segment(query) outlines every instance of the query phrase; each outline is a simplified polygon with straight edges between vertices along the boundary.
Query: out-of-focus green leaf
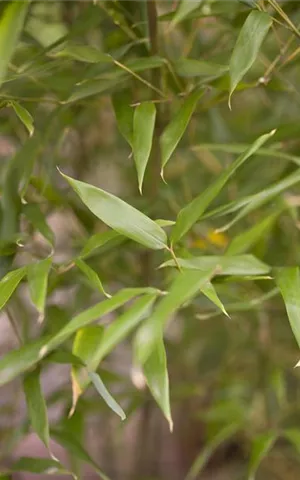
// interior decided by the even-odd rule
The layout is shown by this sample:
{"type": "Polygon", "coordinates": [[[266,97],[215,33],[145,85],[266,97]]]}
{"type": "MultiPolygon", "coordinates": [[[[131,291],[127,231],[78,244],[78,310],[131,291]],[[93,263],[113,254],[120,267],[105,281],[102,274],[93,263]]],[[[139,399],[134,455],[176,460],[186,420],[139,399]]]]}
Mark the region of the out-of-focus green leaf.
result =
{"type": "Polygon", "coordinates": [[[167,367],[167,361],[165,349],[163,341],[163,335],[155,339],[155,344],[153,350],[143,366],[143,369],[148,386],[152,394],[162,411],[169,424],[170,430],[171,432],[173,429],[173,424],[170,405],[169,383],[169,379],[167,367]]]}
{"type": "Polygon", "coordinates": [[[277,435],[272,432],[268,433],[262,434],[255,438],[252,445],[251,454],[249,464],[249,469],[248,480],[254,480],[258,468],[263,459],[265,458],[273,446],[276,440],[277,435]]]}
{"type": "Polygon", "coordinates": [[[180,76],[189,78],[190,77],[207,76],[216,77],[222,75],[228,71],[229,67],[224,65],[219,65],[212,62],[201,60],[185,58],[181,58],[173,63],[175,72],[180,76]]]}
{"type": "Polygon", "coordinates": [[[85,365],[83,361],[77,356],[66,350],[60,349],[57,350],[53,352],[44,359],[45,362],[62,364],[66,364],[73,365],[79,367],[84,367],[85,365]]]}
{"type": "Polygon", "coordinates": [[[52,260],[50,257],[35,263],[29,264],[27,268],[27,272],[29,288],[31,299],[33,303],[36,307],[41,316],[41,320],[43,319],[46,300],[48,282],[48,278],[52,262],[52,260]]]}
{"type": "Polygon", "coordinates": [[[126,419],[126,415],[122,408],[120,406],[107,390],[99,375],[93,372],[89,372],[89,376],[93,384],[98,392],[104,400],[111,410],[113,410],[116,414],[120,416],[121,420],[125,420],[126,419]]]}
{"type": "Polygon", "coordinates": [[[9,104],[14,110],[16,114],[29,132],[30,136],[32,136],[34,132],[33,118],[26,108],[21,105],[17,102],[13,101],[10,101],[9,104]]]}
{"type": "Polygon", "coordinates": [[[220,445],[228,440],[236,434],[241,427],[240,424],[233,423],[222,428],[212,439],[208,441],[203,449],[200,453],[196,458],[187,475],[185,480],[192,480],[197,479],[199,475],[210,458],[216,450],[220,445]]]}
{"type": "Polygon", "coordinates": [[[111,296],[106,292],[98,275],[90,266],[85,263],[82,259],[79,258],[75,260],[75,262],[76,266],[82,271],[88,280],[92,287],[104,294],[106,297],[110,298],[111,296]]]}
{"type": "Polygon", "coordinates": [[[291,429],[287,429],[283,431],[284,435],[287,439],[295,448],[298,453],[300,453],[300,430],[295,428],[291,429]]]}
{"type": "Polygon", "coordinates": [[[95,471],[99,476],[103,480],[109,480],[109,477],[105,474],[101,470],[98,465],[91,457],[78,441],[74,437],[74,435],[69,434],[69,432],[65,430],[51,430],[51,436],[62,446],[69,452],[76,457],[80,459],[84,462],[92,466],[95,471]]]}
{"type": "Polygon", "coordinates": [[[33,457],[21,457],[12,465],[11,471],[16,472],[25,472],[42,475],[73,475],[68,470],[63,467],[59,461],[53,459],[40,457],[35,458],[33,457]]]}
{"type": "Polygon", "coordinates": [[[8,273],[1,279],[0,284],[0,309],[2,309],[9,299],[26,273],[26,268],[19,268],[8,273]]]}
{"type": "Polygon", "coordinates": [[[83,366],[73,366],[71,375],[72,377],[73,402],[72,407],[71,414],[74,412],[78,399],[86,385],[89,366],[90,362],[92,361],[102,339],[104,330],[102,326],[98,325],[93,325],[91,326],[87,326],[77,331],[74,341],[72,352],[77,357],[85,364],[87,368],[80,368],[83,366]]]}
{"type": "Polygon", "coordinates": [[[160,300],[153,312],[153,313],[139,329],[135,338],[134,347],[135,345],[135,355],[139,364],[143,365],[150,356],[154,348],[158,338],[158,341],[167,322],[170,316],[185,303],[199,292],[202,286],[206,284],[211,279],[215,272],[215,267],[209,268],[204,271],[188,270],[178,273],[170,288],[169,293],[160,300]]]}
{"type": "Polygon", "coordinates": [[[25,375],[23,386],[27,404],[28,414],[32,428],[37,434],[44,444],[49,450],[49,443],[50,439],[49,432],[49,427],[47,409],[45,401],[43,394],[41,390],[40,381],[40,372],[38,368],[34,370],[25,375]]]}
{"type": "Polygon", "coordinates": [[[187,127],[191,117],[195,109],[199,99],[203,96],[204,90],[195,90],[185,99],[183,104],[175,115],[174,117],[164,130],[160,138],[160,142],[162,161],[161,173],[163,176],[163,170],[170,158],[176,147],[183,135],[187,127]]]}
{"type": "Polygon", "coordinates": [[[130,106],[132,102],[132,98],[128,90],[122,90],[112,95],[112,100],[113,106],[118,128],[120,132],[130,146],[132,146],[133,130],[133,126],[134,108],[130,106]]]}
{"type": "Polygon", "coordinates": [[[49,226],[46,221],[46,219],[39,207],[38,204],[27,204],[23,206],[23,213],[28,219],[37,231],[39,231],[50,244],[53,249],[54,246],[55,239],[54,234],[49,226]]]}
{"type": "Polygon", "coordinates": [[[203,1],[204,0],[181,0],[174,16],[171,22],[171,27],[175,26],[186,18],[191,12],[199,7],[203,1]]]}
{"type": "Polygon", "coordinates": [[[144,102],[137,106],[135,109],[133,121],[133,137],[132,146],[135,164],[137,169],[138,183],[140,193],[142,193],[142,186],[145,172],[150,155],[152,146],[152,142],[155,124],[156,112],[155,104],[151,102],[144,102]]]}
{"type": "Polygon", "coordinates": [[[88,239],[79,255],[79,258],[85,258],[87,257],[95,250],[118,237],[120,234],[114,230],[110,230],[102,233],[97,233],[93,235],[88,239]]]}
{"type": "Polygon", "coordinates": [[[260,137],[241,155],[210,185],[197,197],[179,212],[176,223],[171,235],[172,242],[175,243],[180,240],[183,235],[199,220],[209,205],[236,171],[250,157],[276,132],[271,130],[271,132],[260,137]]]}
{"type": "Polygon", "coordinates": [[[151,249],[159,249],[166,248],[167,238],[165,232],[153,221],[148,217],[133,207],[117,197],[101,189],[77,180],[62,174],[65,179],[67,180],[86,206],[101,220],[109,226],[121,234],[126,236],[151,249]]]}
{"type": "Polygon", "coordinates": [[[285,267],[277,270],[275,278],[283,298],[287,312],[290,324],[296,340],[300,347],[300,286],[299,267],[285,267]]]}
{"type": "Polygon", "coordinates": [[[253,64],[259,52],[261,46],[272,24],[272,18],[265,12],[257,10],[253,10],[247,18],[240,32],[231,57],[229,69],[230,71],[230,79],[231,83],[230,86],[229,105],[232,94],[240,81],[253,64]]]}
{"type": "Polygon", "coordinates": [[[0,19],[0,59],[1,57],[0,66],[0,88],[6,76],[9,63],[13,55],[23,28],[26,15],[30,1],[20,1],[18,2],[12,2],[7,5],[0,19]]]}
{"type": "Polygon", "coordinates": [[[71,58],[81,62],[90,63],[108,63],[112,64],[113,62],[110,56],[102,52],[95,47],[88,45],[68,45],[61,50],[60,50],[53,55],[56,57],[62,57],[71,58]]]}
{"type": "Polygon", "coordinates": [[[215,289],[212,283],[208,281],[205,285],[200,288],[201,292],[219,308],[227,317],[229,317],[228,313],[227,313],[223,304],[219,298],[215,289]]]}
{"type": "MultiPolygon", "coordinates": [[[[208,255],[206,256],[192,257],[185,259],[177,258],[177,261],[180,267],[187,269],[197,269],[204,271],[213,268],[217,269],[216,272],[217,275],[240,275],[238,276],[263,275],[270,272],[270,266],[262,262],[252,255],[248,254],[243,255],[229,256],[212,256],[208,255]]],[[[176,266],[175,260],[170,260],[161,264],[161,267],[176,266]]]]}

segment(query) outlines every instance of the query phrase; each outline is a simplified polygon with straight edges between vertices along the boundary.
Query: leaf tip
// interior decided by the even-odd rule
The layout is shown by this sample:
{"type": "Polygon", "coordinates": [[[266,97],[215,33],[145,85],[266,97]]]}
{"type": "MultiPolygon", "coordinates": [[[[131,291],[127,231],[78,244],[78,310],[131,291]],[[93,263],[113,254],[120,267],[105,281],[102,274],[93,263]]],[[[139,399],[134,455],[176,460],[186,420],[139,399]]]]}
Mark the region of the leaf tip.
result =
{"type": "Polygon", "coordinates": [[[161,177],[164,183],[167,185],[167,183],[164,177],[164,171],[162,167],[160,174],[161,177]]]}

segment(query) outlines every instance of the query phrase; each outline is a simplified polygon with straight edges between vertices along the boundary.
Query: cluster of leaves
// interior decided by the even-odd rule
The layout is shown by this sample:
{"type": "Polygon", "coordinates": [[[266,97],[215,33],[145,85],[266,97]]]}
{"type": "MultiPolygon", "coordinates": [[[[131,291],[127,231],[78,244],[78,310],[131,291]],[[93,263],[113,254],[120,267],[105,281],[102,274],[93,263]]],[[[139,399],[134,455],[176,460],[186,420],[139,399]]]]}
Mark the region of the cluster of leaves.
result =
{"type": "Polygon", "coordinates": [[[284,2],[284,11],[276,0],[249,2],[206,0],[189,2],[182,0],[176,5],[150,0],[146,2],[73,2],[69,4],[17,1],[0,3],[0,74],[3,133],[13,137],[17,152],[1,166],[0,287],[0,307],[5,311],[20,345],[0,359],[0,386],[21,377],[30,425],[22,425],[17,440],[32,428],[49,451],[49,458],[20,458],[8,471],[28,471],[41,474],[63,473],[76,476],[51,453],[50,437],[63,445],[70,454],[91,465],[100,478],[109,478],[70,432],[65,418],[57,425],[49,425],[46,402],[40,384],[40,376],[50,363],[70,364],[72,389],[67,398],[67,408],[72,415],[89,385],[123,421],[127,416],[117,400],[110,394],[102,377],[102,361],[124,341],[132,338],[133,364],[140,368],[152,395],[173,429],[165,342],[174,384],[174,402],[192,396],[199,379],[215,391],[204,417],[210,432],[208,442],[190,468],[186,479],[196,479],[218,446],[232,438],[242,437],[249,463],[248,478],[253,479],[261,462],[273,446],[288,441],[300,450],[300,430],[289,427],[297,411],[297,374],[291,371],[297,352],[284,319],[282,297],[294,335],[300,347],[300,298],[297,185],[300,180],[297,129],[299,93],[296,87],[299,33],[297,26],[300,8],[292,2],[284,2]],[[83,139],[92,131],[107,96],[120,133],[130,148],[118,137],[121,170],[131,173],[126,200],[86,181],[86,171],[94,170],[101,143],[86,146],[83,139]],[[73,241],[67,248],[68,260],[59,260],[55,235],[48,223],[52,213],[59,211],[76,223],[73,241]],[[76,132],[84,145],[76,163],[64,153],[63,145],[69,130],[76,132]],[[56,291],[76,287],[79,298],[71,304],[52,306],[56,291]],[[35,331],[26,315],[27,290],[38,314],[35,331]],[[255,421],[257,393],[268,391],[258,399],[267,413],[255,421]],[[172,318],[181,325],[180,342],[172,340],[172,318]],[[104,327],[103,318],[112,312],[113,320],[104,327]],[[292,392],[287,392],[287,377],[291,378],[292,392]],[[192,369],[180,379],[179,371],[192,369]],[[95,305],[94,297],[103,296],[95,305]]]}

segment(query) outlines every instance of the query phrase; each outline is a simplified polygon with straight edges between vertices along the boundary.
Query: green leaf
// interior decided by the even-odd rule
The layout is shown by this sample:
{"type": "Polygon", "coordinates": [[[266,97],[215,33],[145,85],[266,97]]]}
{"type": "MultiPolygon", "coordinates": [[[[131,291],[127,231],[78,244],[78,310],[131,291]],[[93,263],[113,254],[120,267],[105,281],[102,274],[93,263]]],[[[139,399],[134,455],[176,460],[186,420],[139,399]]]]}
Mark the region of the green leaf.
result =
{"type": "Polygon", "coordinates": [[[97,233],[93,235],[88,239],[78,257],[82,259],[88,257],[93,251],[101,247],[107,243],[115,239],[121,235],[117,232],[113,230],[111,230],[101,233],[97,233]]]}
{"type": "Polygon", "coordinates": [[[198,456],[197,456],[186,477],[185,480],[192,480],[197,479],[208,461],[220,445],[227,441],[237,433],[241,426],[240,424],[230,424],[232,425],[227,425],[220,430],[213,438],[208,441],[198,456]]]}
{"type": "Polygon", "coordinates": [[[40,320],[43,320],[47,293],[48,279],[49,274],[52,262],[52,260],[50,257],[38,262],[34,263],[27,266],[27,272],[29,288],[31,299],[40,314],[40,320]]]}
{"type": "Polygon", "coordinates": [[[74,456],[86,463],[92,466],[93,468],[102,480],[111,480],[102,471],[97,464],[91,457],[77,440],[68,431],[64,430],[51,430],[51,436],[62,446],[69,452],[74,456]]]}
{"type": "Polygon", "coordinates": [[[53,249],[55,240],[53,232],[47,223],[45,217],[41,211],[38,204],[27,204],[23,206],[23,213],[28,219],[37,231],[39,231],[49,243],[53,249]]]}
{"type": "Polygon", "coordinates": [[[14,110],[16,114],[29,132],[30,136],[32,136],[34,132],[33,118],[26,108],[25,108],[18,103],[14,101],[10,101],[9,104],[14,110]]]}
{"type": "Polygon", "coordinates": [[[60,462],[53,459],[46,458],[40,457],[36,458],[30,457],[21,457],[12,465],[11,471],[16,472],[27,472],[35,474],[54,475],[70,475],[71,473],[62,466],[60,462]]]}
{"type": "Polygon", "coordinates": [[[155,347],[156,341],[158,341],[167,322],[170,316],[185,303],[198,293],[202,286],[206,284],[211,279],[215,272],[215,268],[210,268],[205,271],[187,270],[179,273],[176,277],[171,286],[168,294],[162,298],[155,308],[151,316],[147,320],[139,329],[135,338],[134,347],[135,345],[135,356],[139,364],[143,365],[149,357],[155,347]]]}
{"type": "Polygon", "coordinates": [[[83,361],[77,356],[73,354],[67,350],[60,349],[53,352],[44,359],[45,362],[63,364],[68,364],[80,367],[84,367],[85,365],[83,361]]]}
{"type": "Polygon", "coordinates": [[[88,45],[67,45],[66,47],[52,55],[56,57],[62,57],[71,58],[81,62],[90,63],[107,63],[112,64],[113,62],[112,58],[108,55],[102,52],[96,48],[92,46],[88,45]]]}
{"type": "Polygon", "coordinates": [[[132,146],[135,164],[137,169],[138,183],[140,193],[142,193],[142,186],[145,172],[150,155],[152,146],[152,142],[155,124],[156,112],[155,105],[151,102],[144,102],[137,106],[135,109],[133,120],[133,137],[132,146]]]}
{"type": "Polygon", "coordinates": [[[284,435],[290,443],[294,446],[298,453],[300,453],[300,430],[295,428],[291,429],[288,429],[284,431],[284,435]]]}
{"type": "Polygon", "coordinates": [[[72,407],[70,415],[74,413],[78,399],[87,384],[88,374],[87,370],[98,348],[103,336],[104,328],[99,325],[95,325],[91,326],[87,326],[77,331],[73,345],[72,353],[82,361],[87,368],[81,368],[82,365],[78,366],[74,365],[71,372],[73,397],[72,407]]]}
{"type": "Polygon", "coordinates": [[[119,416],[120,416],[121,420],[125,420],[126,419],[126,415],[122,408],[120,406],[111,395],[106,388],[99,375],[93,372],[89,372],[89,376],[93,384],[98,392],[109,407],[112,410],[119,416]]]}
{"type": "Polygon", "coordinates": [[[50,439],[49,434],[49,427],[46,403],[41,390],[40,381],[40,373],[39,369],[35,369],[37,370],[32,371],[25,375],[23,386],[27,405],[28,413],[31,425],[33,429],[48,449],[49,449],[49,443],[50,439]]]}
{"type": "Polygon", "coordinates": [[[162,161],[161,175],[163,176],[163,170],[170,158],[186,129],[200,97],[204,94],[204,90],[196,90],[188,96],[171,121],[166,127],[163,132],[160,138],[160,142],[162,161]]]}
{"type": "Polygon", "coordinates": [[[259,52],[261,46],[272,24],[272,18],[265,12],[257,10],[253,10],[247,18],[240,32],[231,57],[229,69],[230,73],[230,85],[229,106],[230,104],[230,100],[233,93],[238,84],[253,64],[259,52]]]}
{"type": "Polygon", "coordinates": [[[7,5],[0,19],[0,88],[6,76],[7,70],[22,31],[26,15],[30,1],[21,1],[19,2],[12,2],[7,5]]]}
{"type": "Polygon", "coordinates": [[[94,306],[89,308],[73,318],[73,319],[53,336],[47,336],[26,345],[5,355],[0,361],[0,387],[13,379],[20,374],[32,367],[52,351],[63,343],[74,334],[77,330],[90,324],[104,315],[109,313],[121,306],[136,296],[148,293],[157,295],[159,291],[147,286],[146,288],[135,288],[123,289],[111,298],[99,303],[94,306]]]}
{"type": "Polygon", "coordinates": [[[254,480],[258,468],[263,459],[265,458],[273,446],[276,440],[277,435],[272,432],[268,433],[262,434],[260,436],[256,437],[254,441],[252,446],[250,460],[249,465],[249,469],[248,480],[254,480]]]}
{"type": "MultiPolygon", "coordinates": [[[[236,275],[243,276],[245,275],[250,276],[263,275],[270,272],[270,266],[262,262],[252,255],[248,254],[243,255],[231,256],[221,256],[211,255],[195,257],[190,257],[186,259],[177,258],[177,261],[180,267],[187,269],[198,269],[202,271],[213,268],[217,269],[216,274],[219,275],[236,275]]],[[[175,260],[170,260],[161,264],[161,267],[176,266],[175,260]]]]}
{"type": "Polygon", "coordinates": [[[117,197],[101,189],[80,181],[75,180],[63,174],[62,175],[67,180],[86,206],[101,220],[116,231],[149,248],[154,249],[159,249],[166,248],[167,238],[165,232],[153,221],[148,217],[133,207],[117,197]]]}
{"type": "Polygon", "coordinates": [[[299,267],[285,267],[277,270],[275,278],[277,284],[279,288],[284,301],[288,316],[290,324],[296,340],[300,347],[300,288],[299,267]]]}
{"type": "Polygon", "coordinates": [[[163,335],[155,339],[155,344],[153,350],[143,366],[144,374],[149,388],[152,394],[162,411],[169,424],[170,430],[171,432],[173,429],[173,423],[171,413],[169,393],[169,380],[167,366],[167,361],[165,349],[163,341],[163,335]]]}
{"type": "Polygon", "coordinates": [[[215,289],[212,283],[211,282],[207,282],[204,286],[201,287],[201,292],[219,308],[227,317],[229,317],[228,313],[227,313],[223,304],[219,298],[215,289]]]}
{"type": "Polygon", "coordinates": [[[130,106],[132,102],[130,91],[126,90],[122,90],[112,95],[112,100],[113,106],[118,128],[120,132],[129,145],[132,146],[133,134],[133,126],[134,108],[130,106]]]}
{"type": "Polygon", "coordinates": [[[203,1],[204,0],[181,0],[174,16],[171,23],[171,27],[175,26],[186,18],[191,12],[199,7],[203,1]]]}
{"type": "Polygon", "coordinates": [[[8,273],[1,279],[0,284],[0,311],[9,299],[26,273],[26,268],[19,268],[8,273]]]}
{"type": "Polygon", "coordinates": [[[85,263],[82,259],[79,258],[75,260],[75,262],[76,266],[82,271],[87,278],[92,287],[104,294],[104,295],[109,298],[112,296],[106,292],[98,275],[90,266],[85,263]]]}
{"type": "Polygon", "coordinates": [[[217,77],[227,72],[229,67],[228,66],[216,64],[212,62],[201,60],[185,58],[181,58],[173,63],[175,72],[180,76],[189,78],[190,77],[206,76],[217,77]]]}
{"type": "Polygon", "coordinates": [[[207,208],[219,193],[238,168],[242,166],[246,160],[254,154],[275,132],[274,130],[269,133],[261,136],[223,172],[218,177],[214,182],[210,185],[197,197],[179,212],[176,223],[171,235],[172,244],[180,240],[182,236],[186,234],[189,230],[201,217],[207,208]]]}

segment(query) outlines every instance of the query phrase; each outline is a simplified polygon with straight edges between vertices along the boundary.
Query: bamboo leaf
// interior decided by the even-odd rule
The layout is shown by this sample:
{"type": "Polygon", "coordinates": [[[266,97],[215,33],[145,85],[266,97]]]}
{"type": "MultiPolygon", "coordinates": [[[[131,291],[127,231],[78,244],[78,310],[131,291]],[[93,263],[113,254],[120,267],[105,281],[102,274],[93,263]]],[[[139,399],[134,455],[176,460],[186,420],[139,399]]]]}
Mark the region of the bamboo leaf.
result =
{"type": "Polygon", "coordinates": [[[38,262],[28,265],[27,272],[29,288],[31,299],[40,314],[40,320],[43,320],[46,300],[48,282],[48,278],[52,262],[52,260],[50,257],[38,262]]]}
{"type": "Polygon", "coordinates": [[[98,49],[90,45],[68,45],[64,48],[55,53],[53,56],[58,57],[62,57],[71,58],[80,62],[91,63],[107,63],[112,64],[113,62],[110,56],[102,52],[98,49]]]}
{"type": "Polygon", "coordinates": [[[65,179],[67,180],[86,206],[101,220],[109,226],[121,234],[126,236],[151,249],[159,249],[166,248],[167,238],[165,232],[153,221],[148,217],[133,207],[117,197],[101,189],[77,180],[62,174],[65,179]]]}
{"type": "Polygon", "coordinates": [[[191,117],[197,105],[198,101],[205,91],[202,90],[196,90],[188,96],[174,117],[164,130],[160,138],[160,142],[162,161],[161,175],[163,176],[163,170],[183,135],[187,127],[191,117]]]}
{"type": "Polygon", "coordinates": [[[82,271],[88,280],[92,287],[104,294],[104,295],[109,298],[112,296],[106,292],[98,275],[90,266],[85,263],[82,259],[79,258],[75,260],[75,262],[76,266],[82,271]]]}
{"type": "Polygon", "coordinates": [[[229,70],[230,72],[230,85],[229,106],[230,104],[231,96],[241,80],[253,64],[259,52],[261,46],[272,24],[272,18],[265,12],[257,10],[253,10],[247,18],[240,32],[231,57],[229,70]]]}
{"type": "Polygon", "coordinates": [[[285,268],[278,269],[275,278],[277,284],[279,288],[284,301],[288,316],[290,324],[296,340],[300,348],[300,286],[299,267],[287,267],[285,268]]]}
{"type": "Polygon", "coordinates": [[[179,212],[176,223],[171,235],[172,242],[175,243],[180,240],[182,236],[186,234],[191,227],[201,218],[207,208],[219,193],[227,182],[233,175],[237,169],[241,167],[247,159],[251,157],[275,132],[274,130],[269,133],[261,136],[242,154],[210,185],[197,197],[179,212]]]}
{"type": "Polygon", "coordinates": [[[34,474],[47,475],[69,475],[72,473],[63,467],[59,461],[53,459],[40,457],[35,458],[31,457],[21,457],[12,465],[11,471],[16,472],[26,472],[34,474]]]}
{"type": "Polygon", "coordinates": [[[205,285],[200,288],[201,292],[219,308],[227,317],[229,317],[228,313],[227,313],[223,304],[219,298],[215,289],[212,283],[208,281],[205,285]]]}
{"type": "Polygon", "coordinates": [[[119,233],[113,230],[111,230],[101,233],[97,233],[91,236],[86,242],[82,250],[79,255],[79,258],[83,259],[89,256],[93,253],[93,251],[101,247],[107,243],[114,240],[115,239],[120,236],[119,233]]]}
{"type": "Polygon", "coordinates": [[[248,480],[254,480],[255,478],[256,472],[259,466],[262,461],[267,455],[269,451],[270,451],[276,440],[276,434],[272,432],[268,433],[262,434],[260,436],[256,437],[253,443],[252,447],[250,460],[249,465],[249,469],[248,480]]]}
{"type": "Polygon", "coordinates": [[[0,311],[9,299],[26,273],[26,268],[19,268],[8,273],[1,279],[0,284],[0,311]]]}
{"type": "Polygon", "coordinates": [[[132,146],[133,136],[133,125],[134,109],[130,105],[132,102],[132,98],[128,90],[122,90],[112,95],[112,100],[113,106],[118,128],[120,132],[130,146],[132,146]]]}
{"type": "Polygon", "coordinates": [[[14,110],[16,114],[29,132],[30,136],[32,136],[34,132],[34,127],[33,123],[34,121],[32,116],[25,107],[14,101],[10,101],[9,104],[14,110]]]}
{"type": "Polygon", "coordinates": [[[191,12],[199,7],[203,1],[204,0],[181,0],[174,16],[171,23],[171,27],[173,27],[184,20],[191,12]]]}
{"type": "Polygon", "coordinates": [[[111,410],[113,410],[119,417],[120,415],[121,420],[125,420],[126,419],[126,415],[122,408],[120,406],[111,395],[106,388],[99,375],[93,372],[89,372],[89,376],[93,384],[98,392],[104,400],[111,410]]]}
{"type": "Polygon", "coordinates": [[[28,219],[37,231],[39,231],[49,243],[53,249],[55,240],[53,232],[47,223],[45,216],[42,213],[38,204],[29,204],[29,203],[23,206],[23,213],[28,219]]]}
{"type": "Polygon", "coordinates": [[[137,169],[138,183],[140,193],[142,193],[142,186],[145,172],[151,152],[156,114],[156,110],[155,105],[151,102],[144,102],[137,106],[135,109],[133,120],[133,137],[132,146],[135,164],[137,169]]]}
{"type": "Polygon", "coordinates": [[[216,64],[212,62],[201,60],[186,58],[181,58],[173,63],[175,72],[180,76],[190,78],[201,76],[217,77],[222,75],[227,72],[229,68],[228,66],[216,64]]]}

